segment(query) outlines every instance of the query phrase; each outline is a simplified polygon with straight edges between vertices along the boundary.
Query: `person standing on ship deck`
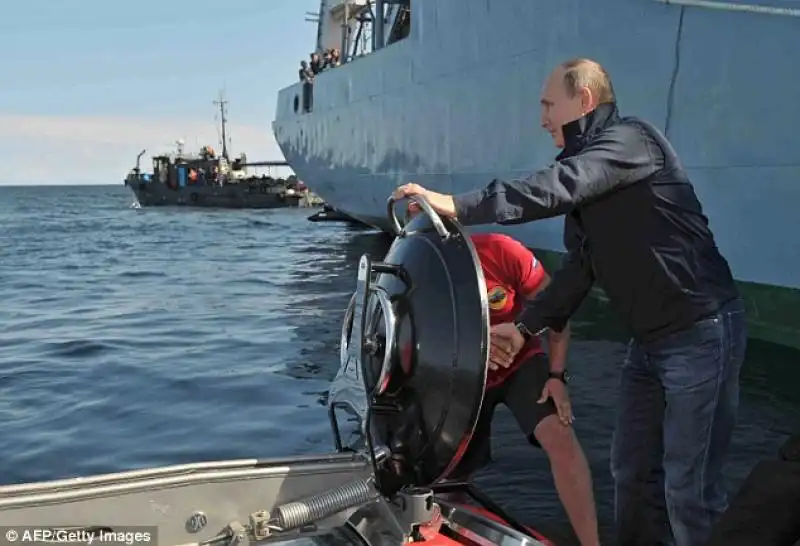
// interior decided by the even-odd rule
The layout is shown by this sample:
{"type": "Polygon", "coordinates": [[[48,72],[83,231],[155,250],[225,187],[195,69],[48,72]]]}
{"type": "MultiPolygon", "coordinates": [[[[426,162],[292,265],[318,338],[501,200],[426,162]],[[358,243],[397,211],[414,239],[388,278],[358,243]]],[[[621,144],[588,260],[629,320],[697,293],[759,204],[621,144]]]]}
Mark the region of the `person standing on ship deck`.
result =
{"type": "MultiPolygon", "coordinates": [[[[530,337],[515,356],[493,349],[490,354],[486,393],[480,416],[466,452],[461,461],[448,479],[452,481],[468,481],[472,475],[491,461],[491,423],[496,406],[501,403],[509,408],[523,433],[531,444],[544,450],[549,459],[556,489],[574,530],[582,546],[599,546],[599,540],[596,511],[592,490],[591,474],[585,456],[572,428],[573,415],[567,389],[566,357],[569,339],[569,327],[560,332],[549,331],[547,354],[543,351],[538,336],[530,337]]],[[[512,320],[522,310],[526,299],[534,297],[550,282],[550,277],[532,252],[519,242],[504,234],[491,233],[472,235],[486,283],[491,324],[501,324],[512,320]]]]}
{"type": "Polygon", "coordinates": [[[719,251],[695,191],[672,146],[657,128],[642,120],[619,116],[610,77],[597,62],[576,58],[555,68],[543,89],[541,123],[562,150],[552,165],[518,181],[493,180],[486,188],[455,196],[435,193],[411,182],[396,189],[394,198],[424,195],[435,210],[466,225],[493,223],[514,224],[564,215],[564,244],[568,253],[549,286],[528,305],[516,324],[508,323],[492,327],[492,344],[513,354],[523,345],[524,336],[547,328],[561,332],[596,280],[633,333],[621,374],[619,407],[611,451],[611,470],[615,483],[615,521],[619,546],[670,544],[699,546],[706,543],[713,525],[728,504],[723,469],[738,411],[740,372],[748,339],[743,305],[728,264],[719,251]]]}

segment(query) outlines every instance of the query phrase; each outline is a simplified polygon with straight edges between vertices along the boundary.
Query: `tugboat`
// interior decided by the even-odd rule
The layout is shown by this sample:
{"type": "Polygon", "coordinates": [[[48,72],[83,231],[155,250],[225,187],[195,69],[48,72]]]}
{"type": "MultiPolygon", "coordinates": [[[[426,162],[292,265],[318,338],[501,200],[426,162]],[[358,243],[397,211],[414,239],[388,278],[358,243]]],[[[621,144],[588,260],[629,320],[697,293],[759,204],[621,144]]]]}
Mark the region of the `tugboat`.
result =
{"type": "Polygon", "coordinates": [[[72,537],[83,541],[105,543],[132,535],[131,522],[161,546],[239,546],[276,543],[286,545],[435,546],[458,545],[553,546],[545,537],[518,522],[469,483],[447,483],[447,478],[463,455],[474,431],[483,401],[489,348],[489,315],[485,283],[474,245],[457,221],[440,218],[423,198],[415,198],[424,211],[402,228],[389,201],[390,223],[397,236],[382,263],[362,255],[358,268],[356,287],[342,323],[341,365],[329,391],[328,408],[336,452],[302,457],[206,462],[39,483],[0,487],[0,525],[34,529],[54,540],[72,537]],[[342,412],[354,417],[355,427],[345,441],[338,420],[342,412]],[[447,497],[457,490],[470,496],[474,502],[447,497]]]}
{"type": "Polygon", "coordinates": [[[140,206],[176,206],[181,205],[201,207],[246,208],[256,209],[304,206],[313,202],[306,187],[293,175],[285,179],[251,175],[247,171],[247,166],[286,166],[286,162],[263,162],[248,164],[244,153],[232,161],[228,155],[227,142],[225,100],[221,97],[214,103],[219,105],[221,117],[222,152],[219,157],[211,146],[203,146],[197,155],[184,153],[184,141],[176,141],[177,149],[175,153],[153,156],[153,173],[143,173],[140,167],[140,161],[146,150],[142,150],[137,157],[135,166],[127,175],[124,182],[134,193],[140,206]]]}

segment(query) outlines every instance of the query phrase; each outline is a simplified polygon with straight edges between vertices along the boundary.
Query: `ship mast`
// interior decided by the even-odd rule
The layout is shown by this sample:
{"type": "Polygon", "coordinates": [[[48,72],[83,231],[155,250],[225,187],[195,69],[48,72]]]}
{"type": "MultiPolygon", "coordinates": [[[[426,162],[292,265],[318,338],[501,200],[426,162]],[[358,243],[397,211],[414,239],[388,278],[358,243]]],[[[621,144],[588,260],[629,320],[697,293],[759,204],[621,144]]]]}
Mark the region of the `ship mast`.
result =
{"type": "Polygon", "coordinates": [[[226,106],[228,101],[224,99],[223,93],[220,90],[219,99],[213,102],[214,104],[219,106],[220,112],[222,147],[222,157],[229,161],[227,146],[226,121],[227,123],[226,114],[226,106]]]}

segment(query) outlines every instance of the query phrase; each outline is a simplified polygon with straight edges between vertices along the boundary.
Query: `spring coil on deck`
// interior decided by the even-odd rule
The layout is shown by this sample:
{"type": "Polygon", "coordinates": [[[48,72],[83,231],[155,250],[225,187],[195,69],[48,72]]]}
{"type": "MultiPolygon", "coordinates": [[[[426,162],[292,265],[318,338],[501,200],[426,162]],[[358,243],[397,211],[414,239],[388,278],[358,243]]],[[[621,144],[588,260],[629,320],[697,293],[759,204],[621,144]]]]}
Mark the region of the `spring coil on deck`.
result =
{"type": "Polygon", "coordinates": [[[347,483],[329,491],[297,501],[290,502],[277,507],[274,512],[276,525],[285,532],[325,518],[338,512],[367,502],[378,496],[371,479],[363,479],[347,483]]]}

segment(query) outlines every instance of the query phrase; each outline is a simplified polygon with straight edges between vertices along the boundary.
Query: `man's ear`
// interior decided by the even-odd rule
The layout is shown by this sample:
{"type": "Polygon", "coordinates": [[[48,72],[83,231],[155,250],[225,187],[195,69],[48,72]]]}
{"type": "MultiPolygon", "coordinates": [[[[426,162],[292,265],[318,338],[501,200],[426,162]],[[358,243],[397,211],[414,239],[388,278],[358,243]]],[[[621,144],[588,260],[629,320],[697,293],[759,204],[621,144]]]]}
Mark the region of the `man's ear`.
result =
{"type": "Polygon", "coordinates": [[[594,97],[591,90],[587,87],[582,87],[579,91],[580,96],[581,100],[581,106],[582,112],[589,112],[597,106],[596,101],[596,97],[594,97]]]}

